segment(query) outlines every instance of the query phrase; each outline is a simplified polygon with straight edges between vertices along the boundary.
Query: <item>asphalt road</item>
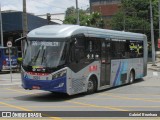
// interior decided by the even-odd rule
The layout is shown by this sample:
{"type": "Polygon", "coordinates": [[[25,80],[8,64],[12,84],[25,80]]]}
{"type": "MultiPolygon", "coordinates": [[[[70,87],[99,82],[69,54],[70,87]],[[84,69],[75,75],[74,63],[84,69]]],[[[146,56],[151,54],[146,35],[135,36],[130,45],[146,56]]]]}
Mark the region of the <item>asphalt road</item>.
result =
{"type": "MultiPolygon", "coordinates": [[[[25,90],[19,87],[20,88],[0,88],[0,111],[27,111],[25,112],[32,111],[86,111],[123,111],[121,112],[128,111],[159,111],[160,114],[160,72],[157,72],[149,70],[148,72],[148,76],[138,80],[134,83],[130,85],[126,85],[115,88],[110,89],[101,91],[94,94],[90,95],[81,94],[72,96],[60,95],[56,95],[49,92],[42,91],[36,90],[25,90]]],[[[49,119],[59,119],[57,120],[66,119],[74,119],[76,118],[70,117],[71,118],[55,117],[49,117],[49,119]]],[[[131,118],[113,118],[119,120],[124,120],[133,119],[133,117],[131,118]]],[[[147,119],[151,120],[155,118],[144,118],[142,117],[137,120],[142,119],[147,119]]],[[[104,118],[108,120],[114,119],[112,118],[104,118]]],[[[81,118],[81,119],[89,119],[93,119],[91,118],[81,118]]],[[[101,119],[99,118],[93,118],[96,119],[101,119]]],[[[79,116],[77,119],[80,119],[79,116]]],[[[156,119],[160,119],[160,118],[156,118],[156,119]]],[[[72,114],[72,112],[69,113],[72,114]]]]}

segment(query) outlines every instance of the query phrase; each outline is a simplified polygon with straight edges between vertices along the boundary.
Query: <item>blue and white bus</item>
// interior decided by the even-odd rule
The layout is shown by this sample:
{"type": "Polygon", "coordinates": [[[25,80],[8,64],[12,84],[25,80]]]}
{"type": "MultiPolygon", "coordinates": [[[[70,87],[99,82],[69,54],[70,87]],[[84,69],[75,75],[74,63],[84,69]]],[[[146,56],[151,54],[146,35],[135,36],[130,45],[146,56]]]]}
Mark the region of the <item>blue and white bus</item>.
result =
{"type": "Polygon", "coordinates": [[[11,47],[10,50],[8,49],[10,48],[4,47],[0,47],[0,71],[5,70],[10,70],[10,64],[9,55],[9,50],[10,52],[11,64],[12,69],[18,69],[18,65],[17,60],[18,56],[17,52],[17,48],[15,47],[11,47]]]}
{"type": "Polygon", "coordinates": [[[147,39],[146,35],[142,34],[128,32],[109,30],[95,28],[75,25],[48,25],[33,30],[27,35],[22,66],[22,85],[24,89],[36,89],[54,92],[66,93],[69,95],[77,94],[82,92],[93,93],[98,90],[102,90],[108,88],[134,82],[134,80],[144,77],[147,73],[147,39]]]}

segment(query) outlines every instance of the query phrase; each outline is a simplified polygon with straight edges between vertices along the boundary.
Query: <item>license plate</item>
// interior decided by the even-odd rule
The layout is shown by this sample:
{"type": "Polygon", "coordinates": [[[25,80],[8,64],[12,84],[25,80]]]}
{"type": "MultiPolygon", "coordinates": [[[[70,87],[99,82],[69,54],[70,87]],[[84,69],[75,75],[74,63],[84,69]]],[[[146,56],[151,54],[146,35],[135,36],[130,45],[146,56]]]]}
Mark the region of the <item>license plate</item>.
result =
{"type": "Polygon", "coordinates": [[[40,77],[38,76],[33,76],[33,79],[36,80],[40,80],[40,77]]]}
{"type": "Polygon", "coordinates": [[[41,88],[38,86],[32,86],[32,90],[33,89],[39,90],[41,88]]]}

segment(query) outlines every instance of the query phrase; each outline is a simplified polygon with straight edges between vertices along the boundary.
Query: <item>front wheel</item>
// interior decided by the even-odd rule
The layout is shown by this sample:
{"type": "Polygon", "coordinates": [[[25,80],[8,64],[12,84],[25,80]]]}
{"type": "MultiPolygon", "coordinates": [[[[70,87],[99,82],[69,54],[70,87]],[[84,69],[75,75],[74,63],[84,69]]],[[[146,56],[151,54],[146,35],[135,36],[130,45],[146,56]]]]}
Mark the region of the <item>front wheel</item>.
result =
{"type": "Polygon", "coordinates": [[[129,82],[130,84],[133,83],[135,79],[135,75],[133,71],[131,71],[129,77],[129,82]]]}
{"type": "Polygon", "coordinates": [[[95,92],[96,92],[97,89],[96,78],[92,76],[92,78],[91,76],[88,82],[87,90],[87,94],[91,94],[95,92]]]}

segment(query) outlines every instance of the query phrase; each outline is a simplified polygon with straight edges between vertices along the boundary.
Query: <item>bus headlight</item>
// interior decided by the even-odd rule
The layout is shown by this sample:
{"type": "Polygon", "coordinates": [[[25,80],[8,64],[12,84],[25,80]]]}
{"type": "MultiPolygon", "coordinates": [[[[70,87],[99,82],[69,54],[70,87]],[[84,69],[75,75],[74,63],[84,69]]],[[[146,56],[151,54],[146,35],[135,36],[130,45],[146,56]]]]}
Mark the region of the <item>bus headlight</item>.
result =
{"type": "Polygon", "coordinates": [[[60,77],[66,76],[67,71],[66,70],[62,70],[64,71],[61,71],[57,73],[52,76],[52,80],[60,77]]]}

